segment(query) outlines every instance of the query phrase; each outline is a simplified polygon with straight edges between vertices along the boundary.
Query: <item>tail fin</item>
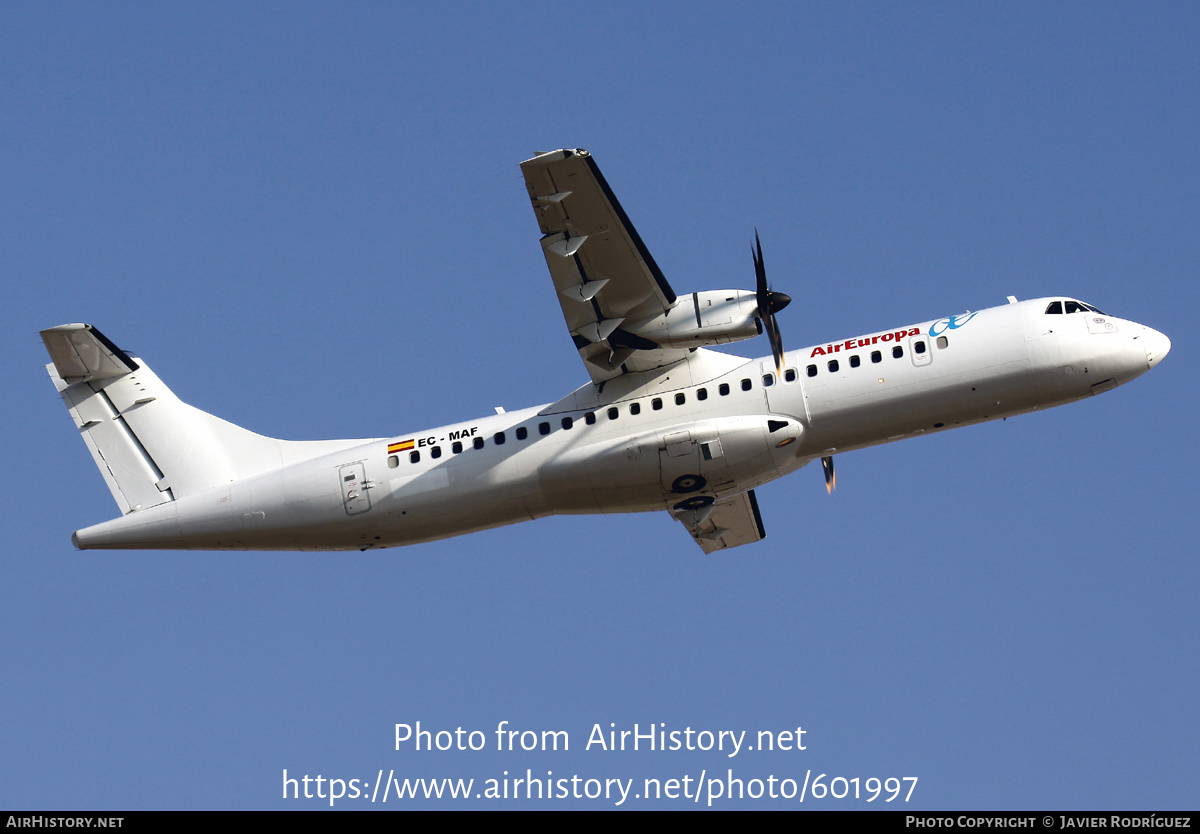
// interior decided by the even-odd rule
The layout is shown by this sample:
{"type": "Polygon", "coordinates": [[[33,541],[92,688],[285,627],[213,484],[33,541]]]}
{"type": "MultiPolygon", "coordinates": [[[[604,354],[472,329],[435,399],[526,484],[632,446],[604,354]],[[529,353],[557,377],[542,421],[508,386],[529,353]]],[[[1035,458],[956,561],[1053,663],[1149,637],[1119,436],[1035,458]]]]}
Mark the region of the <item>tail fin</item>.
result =
{"type": "Polygon", "coordinates": [[[284,441],[255,434],[184,403],[143,363],[122,351],[89,324],[67,324],[40,332],[53,361],[46,367],[123,514],[169,502],[183,496],[267,472],[292,463],[362,444],[366,440],[311,441],[284,441]]]}

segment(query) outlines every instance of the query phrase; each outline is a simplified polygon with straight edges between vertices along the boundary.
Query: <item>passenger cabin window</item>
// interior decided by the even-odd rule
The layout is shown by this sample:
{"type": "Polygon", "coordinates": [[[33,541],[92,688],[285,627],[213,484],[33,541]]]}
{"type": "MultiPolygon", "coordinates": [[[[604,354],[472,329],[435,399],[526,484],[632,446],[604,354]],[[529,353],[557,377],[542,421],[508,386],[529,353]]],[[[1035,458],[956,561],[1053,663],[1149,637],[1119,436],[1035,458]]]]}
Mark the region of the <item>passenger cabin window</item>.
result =
{"type": "Polygon", "coordinates": [[[945,336],[939,336],[937,339],[937,347],[940,349],[944,349],[948,347],[948,338],[945,336]]]}
{"type": "Polygon", "coordinates": [[[506,441],[506,437],[504,432],[497,432],[494,436],[494,441],[496,445],[503,445],[506,441]]]}
{"type": "Polygon", "coordinates": [[[544,436],[549,434],[551,430],[550,424],[547,422],[540,422],[538,427],[539,429],[539,434],[544,436]]]}
{"type": "Polygon", "coordinates": [[[696,396],[698,400],[703,401],[707,399],[708,395],[706,388],[702,387],[697,389],[696,396]]]}
{"type": "Polygon", "coordinates": [[[790,368],[785,371],[784,378],[786,382],[795,382],[797,378],[797,374],[795,369],[790,368]]]}
{"type": "Polygon", "coordinates": [[[661,398],[654,398],[652,401],[652,410],[662,410],[663,404],[661,398]]]}
{"type": "Polygon", "coordinates": [[[619,415],[619,409],[616,407],[610,407],[607,412],[608,418],[610,420],[614,420],[618,419],[619,415]]]}
{"type": "Polygon", "coordinates": [[[595,424],[596,420],[595,412],[587,412],[584,416],[586,425],[591,425],[595,424]]]}
{"type": "Polygon", "coordinates": [[[640,403],[635,402],[630,404],[629,411],[631,415],[636,415],[640,414],[641,408],[640,403]]]}
{"type": "Polygon", "coordinates": [[[415,463],[419,462],[420,458],[420,453],[417,451],[412,451],[409,456],[411,463],[415,463]]]}
{"type": "Polygon", "coordinates": [[[816,377],[818,370],[816,364],[809,364],[806,369],[807,376],[812,377],[816,377]]]}
{"type": "Polygon", "coordinates": [[[721,383],[718,389],[719,395],[724,396],[729,395],[730,391],[730,386],[726,383],[721,383]]]}
{"type": "Polygon", "coordinates": [[[832,373],[836,373],[839,369],[839,363],[837,359],[828,361],[828,370],[832,373]]]}
{"type": "Polygon", "coordinates": [[[892,354],[894,358],[902,358],[904,354],[902,346],[897,345],[892,348],[892,354]]]}
{"type": "Polygon", "coordinates": [[[568,430],[572,428],[573,424],[573,420],[570,416],[562,418],[561,423],[563,429],[568,430]]]}
{"type": "Polygon", "coordinates": [[[762,382],[765,387],[769,387],[773,385],[775,381],[774,375],[770,374],[765,374],[762,378],[762,382]]]}
{"type": "Polygon", "coordinates": [[[919,355],[926,353],[926,343],[922,340],[914,343],[914,352],[919,355]]]}
{"type": "Polygon", "coordinates": [[[752,390],[752,383],[749,378],[745,378],[741,380],[741,389],[744,391],[748,391],[752,390]]]}
{"type": "Polygon", "coordinates": [[[855,354],[850,357],[849,363],[852,368],[856,368],[860,366],[861,362],[859,355],[855,354]]]}
{"type": "Polygon", "coordinates": [[[522,426],[516,429],[516,436],[517,440],[525,440],[528,435],[528,431],[526,427],[522,426]]]}
{"type": "Polygon", "coordinates": [[[483,449],[485,444],[483,437],[476,437],[473,441],[473,448],[477,450],[483,449]]]}
{"type": "Polygon", "coordinates": [[[442,451],[440,446],[433,446],[430,453],[432,458],[437,459],[441,457],[442,451]]]}
{"type": "Polygon", "coordinates": [[[677,393],[674,398],[675,405],[682,405],[686,403],[686,398],[684,393],[677,393]]]}
{"type": "Polygon", "coordinates": [[[882,360],[882,356],[881,352],[877,350],[878,351],[872,351],[871,355],[871,359],[872,363],[880,363],[882,360]]]}
{"type": "Polygon", "coordinates": [[[452,454],[460,454],[463,450],[463,444],[459,441],[455,441],[452,445],[452,454]]]}
{"type": "Polygon", "coordinates": [[[396,468],[398,465],[398,456],[394,455],[390,455],[388,458],[388,468],[396,468]]]}

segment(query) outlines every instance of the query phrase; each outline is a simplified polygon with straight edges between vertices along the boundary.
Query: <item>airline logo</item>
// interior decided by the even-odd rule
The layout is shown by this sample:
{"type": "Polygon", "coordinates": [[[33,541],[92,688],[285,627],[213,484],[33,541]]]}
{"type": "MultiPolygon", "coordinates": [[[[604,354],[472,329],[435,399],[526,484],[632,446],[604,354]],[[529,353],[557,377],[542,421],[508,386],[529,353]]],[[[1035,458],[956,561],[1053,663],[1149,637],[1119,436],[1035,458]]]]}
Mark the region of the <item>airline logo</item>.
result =
{"type": "MultiPolygon", "coordinates": [[[[847,340],[843,342],[813,348],[810,354],[810,358],[863,348],[881,343],[897,342],[909,337],[920,335],[920,327],[914,327],[904,330],[847,340]]],[[[952,316],[939,320],[930,326],[928,333],[929,337],[936,337],[950,330],[955,330],[963,326],[976,316],[976,311],[964,314],[952,316]]]]}
{"type": "Polygon", "coordinates": [[[913,327],[908,329],[876,335],[847,340],[841,343],[830,344],[824,347],[814,347],[809,357],[823,356],[836,353],[844,350],[849,351],[881,343],[896,342],[911,336],[920,335],[920,327],[913,327]]]}
{"type": "Polygon", "coordinates": [[[952,316],[948,318],[937,321],[929,328],[929,336],[934,337],[940,335],[948,330],[955,330],[969,322],[977,314],[974,312],[965,314],[952,316]]]}

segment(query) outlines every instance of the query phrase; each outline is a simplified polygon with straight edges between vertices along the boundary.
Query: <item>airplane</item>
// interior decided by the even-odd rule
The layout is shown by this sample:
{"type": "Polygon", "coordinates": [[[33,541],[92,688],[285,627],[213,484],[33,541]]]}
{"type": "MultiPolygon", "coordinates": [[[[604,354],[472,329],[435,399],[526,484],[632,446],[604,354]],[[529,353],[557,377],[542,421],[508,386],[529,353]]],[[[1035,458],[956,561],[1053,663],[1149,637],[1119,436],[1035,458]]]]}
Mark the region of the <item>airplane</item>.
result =
{"type": "Polygon", "coordinates": [[[521,164],[543,251],[571,337],[591,380],[553,403],[384,438],[293,442],[257,435],[180,401],[141,359],[124,351],[89,324],[65,324],[40,332],[53,361],[46,367],[123,515],[74,532],[71,540],[78,549],[363,550],[421,543],[551,515],[665,511],[679,521],[706,554],[754,542],[766,536],[754,489],[820,459],[829,491],[835,487],[835,454],[1061,405],[1111,390],[1156,367],[1172,347],[1165,334],[1068,297],[1038,298],[921,322],[785,351],[776,316],[791,300],[768,285],[760,243],[752,248],[757,288],[699,291],[679,297],[662,273],[587,150],[565,149],[537,154],[521,164]],[[710,349],[767,332],[772,355],[751,359],[710,349]]]}

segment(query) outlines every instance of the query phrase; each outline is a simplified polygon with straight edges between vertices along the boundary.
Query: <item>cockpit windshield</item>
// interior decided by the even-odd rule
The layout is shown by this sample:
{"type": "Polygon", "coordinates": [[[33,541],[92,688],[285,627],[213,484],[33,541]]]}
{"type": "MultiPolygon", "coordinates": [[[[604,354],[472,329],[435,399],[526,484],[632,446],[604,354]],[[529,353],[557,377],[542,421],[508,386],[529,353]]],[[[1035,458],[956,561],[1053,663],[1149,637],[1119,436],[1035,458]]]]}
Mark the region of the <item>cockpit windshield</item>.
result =
{"type": "Polygon", "coordinates": [[[1045,312],[1047,314],[1068,314],[1090,312],[1102,315],[1107,315],[1094,306],[1085,304],[1076,300],[1069,299],[1065,300],[1057,300],[1050,302],[1045,312]]]}

